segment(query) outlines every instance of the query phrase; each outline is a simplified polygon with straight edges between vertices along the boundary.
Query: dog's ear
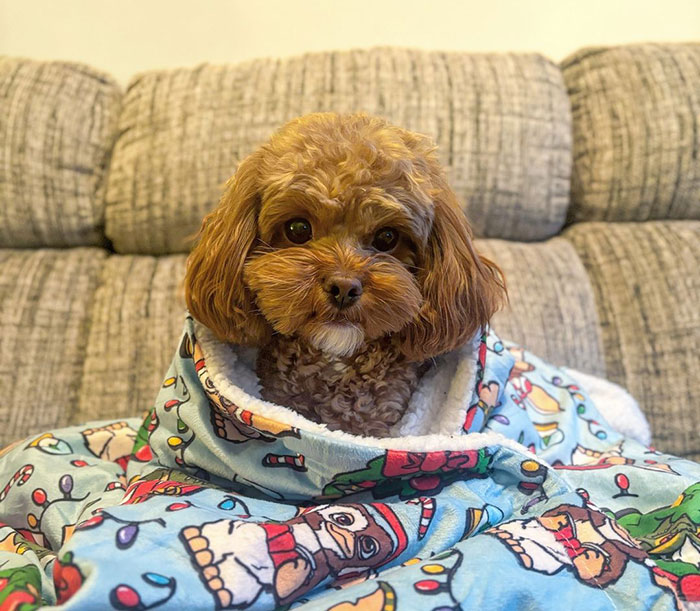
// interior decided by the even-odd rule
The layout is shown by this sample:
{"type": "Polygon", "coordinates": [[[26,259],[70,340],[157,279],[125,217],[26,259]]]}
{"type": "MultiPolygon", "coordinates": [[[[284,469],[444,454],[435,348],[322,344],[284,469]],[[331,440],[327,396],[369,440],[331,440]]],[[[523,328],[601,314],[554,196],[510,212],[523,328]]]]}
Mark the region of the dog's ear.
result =
{"type": "Polygon", "coordinates": [[[185,298],[189,311],[194,317],[212,330],[219,339],[234,343],[259,345],[269,334],[269,326],[265,320],[256,310],[252,294],[245,284],[243,276],[244,266],[250,250],[258,237],[257,220],[260,197],[258,172],[259,156],[254,153],[240,164],[235,174],[228,182],[224,193],[217,207],[204,218],[196,244],[188,259],[185,280],[185,298]]]}
{"type": "Polygon", "coordinates": [[[424,300],[418,317],[402,331],[402,351],[410,360],[421,361],[456,348],[471,338],[488,323],[493,314],[507,301],[505,282],[501,271],[496,264],[476,252],[472,242],[472,232],[454,194],[435,162],[431,172],[433,188],[434,220],[419,273],[418,280],[424,300]]]}

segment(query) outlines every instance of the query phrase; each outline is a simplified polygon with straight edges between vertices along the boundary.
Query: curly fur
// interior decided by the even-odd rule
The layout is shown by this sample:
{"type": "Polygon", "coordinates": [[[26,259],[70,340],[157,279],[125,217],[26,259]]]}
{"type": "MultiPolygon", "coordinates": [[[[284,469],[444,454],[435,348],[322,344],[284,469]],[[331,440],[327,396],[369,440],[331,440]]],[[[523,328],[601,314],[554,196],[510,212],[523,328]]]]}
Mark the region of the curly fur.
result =
{"type": "Polygon", "coordinates": [[[435,156],[435,147],[427,138],[363,114],[344,115],[321,113],[301,117],[286,125],[240,165],[216,209],[204,219],[197,245],[189,257],[185,285],[186,299],[191,313],[222,340],[261,347],[258,371],[266,398],[296,409],[332,427],[359,434],[384,434],[401,416],[424,368],[420,365],[435,356],[458,347],[483,327],[505,298],[505,287],[498,267],[475,252],[469,226],[435,156]],[[325,288],[327,279],[338,274],[360,281],[363,295],[349,307],[337,309],[325,288]],[[309,220],[314,237],[303,245],[290,242],[283,231],[286,222],[297,217],[309,220]],[[372,236],[382,227],[393,227],[401,237],[391,252],[381,252],[372,247],[372,236]]]}
{"type": "Polygon", "coordinates": [[[360,431],[366,435],[380,437],[387,436],[390,430],[402,417],[424,369],[424,365],[408,361],[390,336],[364,344],[362,348],[351,356],[333,357],[296,338],[276,337],[259,352],[256,368],[262,387],[262,396],[267,400],[295,409],[313,421],[327,424],[331,430],[360,431]]]}

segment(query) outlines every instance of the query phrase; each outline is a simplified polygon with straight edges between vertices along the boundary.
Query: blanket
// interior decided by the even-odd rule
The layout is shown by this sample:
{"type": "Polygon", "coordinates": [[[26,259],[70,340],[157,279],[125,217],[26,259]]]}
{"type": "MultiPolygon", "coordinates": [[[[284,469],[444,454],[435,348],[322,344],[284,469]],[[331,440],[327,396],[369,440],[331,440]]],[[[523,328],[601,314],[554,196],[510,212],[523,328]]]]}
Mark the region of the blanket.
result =
{"type": "Polygon", "coordinates": [[[261,400],[251,350],[218,342],[208,330],[188,316],[182,338],[155,402],[145,418],[91,423],[37,435],[4,449],[0,458],[0,609],[26,611],[46,604],[68,609],[235,609],[380,610],[481,608],[662,609],[700,608],[700,465],[652,449],[638,411],[621,409],[622,391],[593,394],[595,379],[554,367],[488,330],[460,349],[437,359],[414,394],[406,415],[389,438],[375,439],[331,431],[286,408],[261,400]],[[631,432],[626,436],[609,424],[603,413],[631,432]]]}

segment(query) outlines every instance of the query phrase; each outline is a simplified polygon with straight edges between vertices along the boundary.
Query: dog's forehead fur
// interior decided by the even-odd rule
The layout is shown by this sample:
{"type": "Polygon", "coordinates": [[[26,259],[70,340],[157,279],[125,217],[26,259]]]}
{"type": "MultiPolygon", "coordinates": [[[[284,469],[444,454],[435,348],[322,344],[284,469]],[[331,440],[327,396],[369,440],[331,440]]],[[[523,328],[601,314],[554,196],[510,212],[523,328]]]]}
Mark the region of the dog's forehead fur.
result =
{"type": "Polygon", "coordinates": [[[323,231],[330,232],[334,226],[352,227],[359,232],[372,232],[382,226],[391,224],[408,231],[422,245],[426,243],[434,217],[432,173],[437,165],[431,143],[425,138],[390,125],[380,119],[352,114],[349,120],[338,115],[317,114],[305,117],[286,126],[261,148],[260,181],[262,206],[259,220],[262,234],[272,235],[275,225],[296,215],[308,217],[323,231]]]}

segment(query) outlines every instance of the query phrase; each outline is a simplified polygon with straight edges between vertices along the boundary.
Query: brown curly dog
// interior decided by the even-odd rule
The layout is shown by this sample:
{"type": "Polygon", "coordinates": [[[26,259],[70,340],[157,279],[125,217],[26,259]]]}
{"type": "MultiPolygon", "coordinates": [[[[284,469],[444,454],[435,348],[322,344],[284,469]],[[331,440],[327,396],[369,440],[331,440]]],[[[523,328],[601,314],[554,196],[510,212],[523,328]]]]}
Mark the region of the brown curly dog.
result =
{"type": "Polygon", "coordinates": [[[437,160],[434,145],[427,137],[398,128],[379,118],[360,114],[318,113],[291,120],[239,166],[216,209],[204,219],[197,244],[189,258],[185,283],[186,298],[191,314],[224,341],[259,347],[257,370],[264,399],[295,409],[312,420],[355,434],[385,436],[401,418],[430,358],[460,346],[484,326],[505,299],[505,286],[498,267],[474,251],[471,230],[437,160]]]}

